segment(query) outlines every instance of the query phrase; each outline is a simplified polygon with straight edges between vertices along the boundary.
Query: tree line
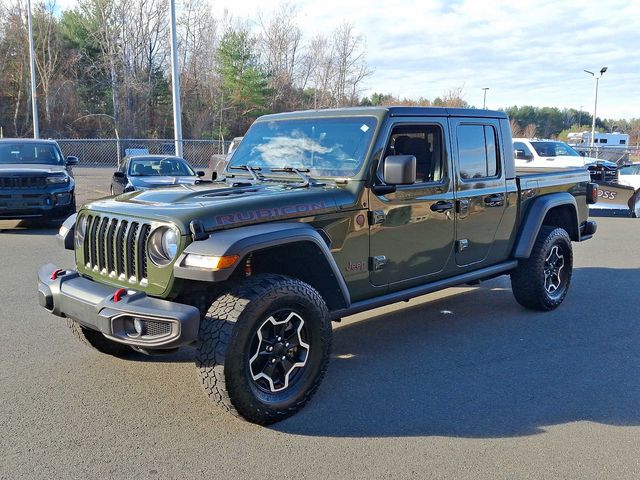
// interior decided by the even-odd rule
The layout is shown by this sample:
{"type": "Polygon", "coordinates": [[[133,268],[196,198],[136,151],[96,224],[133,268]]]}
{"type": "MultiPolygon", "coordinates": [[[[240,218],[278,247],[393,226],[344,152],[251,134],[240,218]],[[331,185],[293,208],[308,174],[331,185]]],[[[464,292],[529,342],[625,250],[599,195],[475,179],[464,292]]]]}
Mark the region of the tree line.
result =
{"type": "MultiPolygon", "coordinates": [[[[214,18],[209,0],[184,0],[177,19],[183,129],[186,138],[226,138],[243,133],[255,117],[265,113],[306,108],[323,108],[356,105],[360,102],[365,80],[373,73],[366,61],[365,40],[347,20],[332,31],[305,38],[297,22],[297,11],[293,5],[283,4],[273,11],[242,21],[230,17],[214,18]]],[[[168,0],[79,0],[76,8],[62,11],[50,0],[33,3],[33,23],[38,101],[42,137],[112,137],[115,129],[123,137],[171,137],[173,133],[171,96],[168,0]]],[[[10,0],[0,5],[0,124],[5,135],[28,136],[32,128],[26,0],[10,0]]]]}
{"type": "MultiPolygon", "coordinates": [[[[367,81],[373,72],[366,59],[366,39],[346,20],[332,31],[307,37],[298,24],[298,11],[294,5],[285,3],[270,11],[256,14],[252,19],[238,20],[229,15],[213,17],[210,0],[184,0],[180,5],[177,21],[183,131],[185,138],[226,139],[242,134],[257,116],[267,113],[303,109],[366,105],[415,105],[469,107],[462,87],[454,87],[433,100],[425,98],[409,99],[381,93],[363,96],[367,81]]],[[[76,8],[62,11],[53,0],[39,0],[32,5],[36,72],[41,136],[56,138],[90,138],[113,137],[116,132],[123,138],[168,138],[173,137],[168,0],[78,0],[76,8]]],[[[28,136],[32,134],[31,101],[26,0],[6,0],[0,7],[0,127],[4,136],[28,136]]],[[[507,107],[515,133],[531,133],[546,137],[557,137],[581,125],[590,126],[591,115],[571,109],[525,107],[507,107]]],[[[598,120],[599,129],[618,128],[638,137],[640,120],[598,120]]]]}

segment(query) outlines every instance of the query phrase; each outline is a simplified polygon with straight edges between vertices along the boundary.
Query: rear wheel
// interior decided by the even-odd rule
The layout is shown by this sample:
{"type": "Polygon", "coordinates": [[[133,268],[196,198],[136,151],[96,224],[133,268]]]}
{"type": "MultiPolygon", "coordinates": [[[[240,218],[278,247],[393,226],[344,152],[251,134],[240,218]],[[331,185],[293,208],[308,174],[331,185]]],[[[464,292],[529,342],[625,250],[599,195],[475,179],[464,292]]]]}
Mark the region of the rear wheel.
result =
{"type": "Polygon", "coordinates": [[[326,305],[316,290],[301,281],[283,276],[267,274],[254,276],[214,301],[201,324],[196,364],[203,388],[210,398],[229,412],[240,415],[252,422],[265,425],[287,418],[301,409],[316,391],[326,371],[331,347],[331,328],[326,305]]]}
{"type": "Polygon", "coordinates": [[[134,352],[129,346],[115,342],[104,337],[102,333],[94,330],[88,329],[82,326],[77,322],[68,318],[67,320],[67,324],[76,338],[82,343],[102,353],[118,357],[122,357],[130,355],[134,352]]]}
{"type": "Polygon", "coordinates": [[[517,301],[528,309],[547,311],[557,308],[565,298],[571,281],[573,262],[571,239],[565,229],[547,226],[541,228],[529,258],[520,262],[516,270],[511,273],[512,290],[517,301]]]}

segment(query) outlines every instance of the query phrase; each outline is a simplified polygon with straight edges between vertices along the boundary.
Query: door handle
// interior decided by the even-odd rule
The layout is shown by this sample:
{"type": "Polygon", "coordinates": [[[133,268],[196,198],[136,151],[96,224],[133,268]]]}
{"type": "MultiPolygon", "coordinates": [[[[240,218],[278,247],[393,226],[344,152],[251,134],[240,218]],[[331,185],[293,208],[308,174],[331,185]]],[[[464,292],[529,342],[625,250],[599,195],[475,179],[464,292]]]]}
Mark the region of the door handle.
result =
{"type": "Polygon", "coordinates": [[[484,203],[489,207],[500,206],[504,205],[505,195],[503,194],[493,194],[495,195],[490,195],[484,198],[484,203]]]}
{"type": "Polygon", "coordinates": [[[443,201],[439,201],[429,206],[432,211],[440,213],[453,209],[454,205],[452,202],[443,201]]]}

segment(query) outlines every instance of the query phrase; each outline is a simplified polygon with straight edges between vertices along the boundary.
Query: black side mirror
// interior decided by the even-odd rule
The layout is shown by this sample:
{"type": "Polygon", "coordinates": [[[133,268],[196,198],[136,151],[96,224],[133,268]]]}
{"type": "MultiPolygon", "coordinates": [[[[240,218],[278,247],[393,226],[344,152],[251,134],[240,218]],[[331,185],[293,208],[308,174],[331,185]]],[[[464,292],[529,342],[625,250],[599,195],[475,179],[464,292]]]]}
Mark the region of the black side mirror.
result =
{"type": "Polygon", "coordinates": [[[203,171],[197,171],[196,173],[198,177],[203,177],[205,176],[205,172],[203,171]]]}
{"type": "Polygon", "coordinates": [[[217,171],[213,171],[211,176],[211,180],[214,181],[218,178],[218,174],[217,171]]]}
{"type": "Polygon", "coordinates": [[[515,149],[514,152],[515,159],[520,159],[525,160],[529,159],[529,156],[525,154],[525,151],[521,149],[515,149]]]}
{"type": "Polygon", "coordinates": [[[383,181],[388,185],[407,185],[414,184],[416,180],[416,157],[412,155],[393,155],[385,158],[383,165],[383,181]]]}
{"type": "Polygon", "coordinates": [[[65,164],[68,166],[74,166],[78,165],[79,161],[78,157],[76,156],[67,156],[65,160],[65,164]]]}
{"type": "Polygon", "coordinates": [[[114,178],[118,178],[120,179],[125,178],[125,174],[123,172],[119,171],[115,171],[113,175],[114,178]]]}

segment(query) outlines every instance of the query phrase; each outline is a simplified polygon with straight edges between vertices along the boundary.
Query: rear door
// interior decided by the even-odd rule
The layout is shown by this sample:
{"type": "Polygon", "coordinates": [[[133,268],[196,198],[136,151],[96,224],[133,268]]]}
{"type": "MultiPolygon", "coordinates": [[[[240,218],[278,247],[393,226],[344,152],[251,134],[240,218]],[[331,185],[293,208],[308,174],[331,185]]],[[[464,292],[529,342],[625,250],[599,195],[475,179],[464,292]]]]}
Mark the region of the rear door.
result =
{"type": "Polygon", "coordinates": [[[491,255],[492,246],[505,211],[507,201],[506,182],[501,155],[502,149],[497,147],[502,144],[498,119],[488,118],[450,118],[450,127],[455,161],[456,209],[455,261],[459,267],[478,264],[490,264],[500,260],[491,255]]]}

